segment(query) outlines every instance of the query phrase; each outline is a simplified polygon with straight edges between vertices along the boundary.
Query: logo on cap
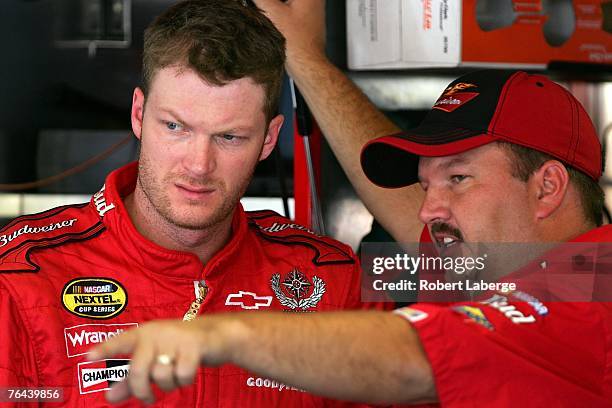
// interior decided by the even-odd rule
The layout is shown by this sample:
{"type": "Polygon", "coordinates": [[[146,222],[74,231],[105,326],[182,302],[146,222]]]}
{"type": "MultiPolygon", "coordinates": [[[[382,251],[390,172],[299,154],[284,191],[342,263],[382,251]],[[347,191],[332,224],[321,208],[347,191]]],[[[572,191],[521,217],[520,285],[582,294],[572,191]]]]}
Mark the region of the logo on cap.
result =
{"type": "Polygon", "coordinates": [[[452,86],[447,87],[443,94],[444,96],[452,95],[460,91],[471,88],[476,88],[477,86],[473,84],[469,83],[460,82],[452,86]]]}
{"type": "Polygon", "coordinates": [[[475,84],[461,82],[448,87],[434,105],[432,109],[439,109],[447,112],[451,112],[479,95],[477,92],[464,92],[466,89],[477,88],[475,84]]]}

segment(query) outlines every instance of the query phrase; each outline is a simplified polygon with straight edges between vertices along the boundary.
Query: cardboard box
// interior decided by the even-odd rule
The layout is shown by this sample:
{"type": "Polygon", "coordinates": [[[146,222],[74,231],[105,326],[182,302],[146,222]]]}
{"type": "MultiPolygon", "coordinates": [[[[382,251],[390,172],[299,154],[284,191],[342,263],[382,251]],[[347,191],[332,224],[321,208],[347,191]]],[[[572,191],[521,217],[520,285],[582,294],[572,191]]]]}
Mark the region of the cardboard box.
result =
{"type": "Polygon", "coordinates": [[[611,0],[438,0],[347,0],[348,68],[358,70],[470,66],[543,68],[552,61],[612,64],[612,33],[603,30],[603,5],[611,0]]]}

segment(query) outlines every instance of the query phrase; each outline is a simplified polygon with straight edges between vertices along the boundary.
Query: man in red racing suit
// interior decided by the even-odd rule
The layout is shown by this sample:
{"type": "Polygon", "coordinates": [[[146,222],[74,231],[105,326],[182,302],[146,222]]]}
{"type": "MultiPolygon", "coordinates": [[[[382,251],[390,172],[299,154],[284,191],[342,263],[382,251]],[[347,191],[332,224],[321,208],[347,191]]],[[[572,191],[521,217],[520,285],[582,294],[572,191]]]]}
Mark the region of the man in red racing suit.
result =
{"type": "Polygon", "coordinates": [[[505,281],[517,283],[519,290],[482,294],[479,301],[461,302],[451,304],[419,303],[394,311],[398,315],[404,317],[418,335],[433,374],[439,405],[443,407],[462,407],[477,406],[485,402],[491,406],[501,407],[519,404],[526,407],[551,405],[569,407],[583,406],[596,407],[611,407],[612,388],[610,359],[612,355],[612,305],[610,301],[612,252],[612,225],[606,225],[587,232],[555,248],[519,271],[508,276],[505,281]],[[579,270],[572,260],[584,255],[590,262],[579,270]]]}
{"type": "MultiPolygon", "coordinates": [[[[129,361],[120,359],[86,362],[88,348],[148,320],[187,317],[221,311],[278,310],[294,313],[360,308],[360,268],[350,248],[330,238],[318,236],[271,211],[245,212],[240,206],[234,211],[231,240],[205,265],[192,253],[169,250],[150,242],[137,232],[124,207],[122,197],[134,190],[137,167],[135,163],[111,173],[102,191],[94,195],[89,204],[60,207],[42,213],[18,218],[0,232],[0,382],[1,386],[38,387],[62,387],[65,406],[82,407],[106,406],[103,390],[127,375],[129,361]]],[[[235,366],[227,365],[218,368],[202,368],[194,385],[160,396],[159,406],[217,406],[221,407],[326,406],[333,403],[277,382],[256,376],[235,366]]]]}

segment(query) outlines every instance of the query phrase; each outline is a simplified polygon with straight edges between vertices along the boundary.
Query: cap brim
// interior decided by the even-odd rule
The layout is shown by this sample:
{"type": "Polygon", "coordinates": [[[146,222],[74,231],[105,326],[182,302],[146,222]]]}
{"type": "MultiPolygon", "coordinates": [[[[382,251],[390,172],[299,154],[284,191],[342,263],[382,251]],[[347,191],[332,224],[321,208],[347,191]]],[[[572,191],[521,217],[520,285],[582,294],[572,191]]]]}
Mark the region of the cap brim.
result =
{"type": "Polygon", "coordinates": [[[453,155],[499,140],[497,137],[478,131],[456,128],[451,131],[434,134],[427,134],[412,132],[405,132],[378,138],[367,143],[361,151],[361,162],[362,168],[369,180],[380,187],[391,188],[403,187],[418,182],[418,167],[419,157],[437,157],[453,155]]]}

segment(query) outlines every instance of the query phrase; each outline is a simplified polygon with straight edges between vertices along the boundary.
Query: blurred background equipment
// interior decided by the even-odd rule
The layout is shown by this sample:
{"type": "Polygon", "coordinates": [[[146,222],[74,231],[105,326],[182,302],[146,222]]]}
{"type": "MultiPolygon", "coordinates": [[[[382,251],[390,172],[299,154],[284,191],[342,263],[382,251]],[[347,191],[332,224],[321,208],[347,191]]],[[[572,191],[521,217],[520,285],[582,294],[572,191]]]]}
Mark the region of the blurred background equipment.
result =
{"type": "Polygon", "coordinates": [[[94,56],[97,48],[128,48],[131,40],[131,13],[132,7],[131,0],[60,0],[56,2],[55,43],[57,47],[79,47],[88,49],[90,56],[94,56]]]}

